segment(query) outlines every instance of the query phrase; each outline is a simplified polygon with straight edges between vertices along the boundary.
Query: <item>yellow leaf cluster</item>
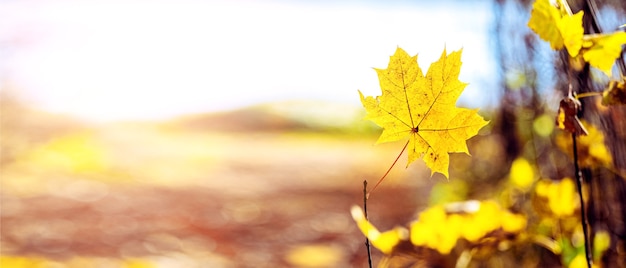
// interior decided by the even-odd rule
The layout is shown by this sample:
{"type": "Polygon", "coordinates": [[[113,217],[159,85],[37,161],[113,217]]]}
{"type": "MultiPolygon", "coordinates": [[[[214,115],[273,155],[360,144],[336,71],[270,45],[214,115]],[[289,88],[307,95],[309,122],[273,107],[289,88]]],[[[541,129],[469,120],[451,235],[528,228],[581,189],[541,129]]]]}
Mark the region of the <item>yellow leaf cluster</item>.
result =
{"type": "Polygon", "coordinates": [[[572,16],[564,4],[560,2],[558,7],[552,5],[549,0],[537,0],[533,5],[528,25],[534,32],[538,34],[540,38],[548,42],[553,50],[567,49],[570,56],[575,57],[577,56],[582,45],[582,39],[584,32],[582,25],[583,11],[579,12],[572,16]]]}
{"type": "Polygon", "coordinates": [[[571,178],[565,178],[560,181],[553,181],[543,180],[538,183],[535,189],[537,196],[547,200],[548,207],[551,214],[557,217],[561,217],[572,216],[577,208],[580,206],[574,182],[571,178]]]}
{"type": "Polygon", "coordinates": [[[417,246],[423,246],[434,249],[443,254],[448,254],[456,244],[457,240],[460,235],[460,228],[462,224],[462,220],[459,215],[448,216],[442,206],[434,206],[419,214],[419,220],[414,222],[410,226],[410,237],[411,243],[417,246]]]}
{"type": "Polygon", "coordinates": [[[359,90],[361,101],[367,112],[366,118],[383,127],[383,132],[376,143],[396,141],[408,138],[408,165],[419,158],[423,159],[427,166],[432,170],[431,175],[437,171],[448,178],[449,158],[449,153],[469,153],[466,140],[476,135],[480,129],[488,123],[474,110],[455,107],[458,98],[467,84],[458,80],[461,64],[461,51],[456,51],[449,54],[444,50],[439,60],[431,64],[425,76],[417,63],[417,56],[410,57],[402,48],[398,48],[391,58],[387,69],[376,69],[379,78],[382,95],[375,97],[369,96],[365,97],[359,90]]]}
{"type": "MultiPolygon", "coordinates": [[[[612,166],[612,157],[610,152],[606,146],[604,140],[604,134],[593,125],[581,119],[581,123],[587,131],[587,135],[583,136],[577,136],[577,144],[579,165],[583,167],[597,167],[601,166],[608,167],[612,166]]],[[[573,146],[571,136],[566,133],[562,133],[556,137],[556,144],[562,151],[567,153],[573,158],[573,152],[572,150],[573,146]]]]}
{"type": "MultiPolygon", "coordinates": [[[[526,229],[527,220],[525,216],[503,209],[496,203],[492,201],[465,201],[467,202],[454,203],[443,206],[439,205],[431,207],[420,213],[417,220],[410,224],[409,236],[411,244],[415,246],[430,248],[436,250],[442,254],[449,254],[456,245],[459,239],[464,239],[474,244],[480,244],[482,240],[489,237],[495,231],[500,230],[507,233],[516,234],[526,229]]],[[[372,245],[386,254],[390,254],[399,242],[406,240],[406,229],[396,228],[385,233],[393,234],[394,238],[383,237],[378,231],[372,232],[374,228],[362,215],[360,208],[355,206],[353,210],[353,216],[363,233],[372,241],[372,245]]]]}
{"type": "Polygon", "coordinates": [[[622,45],[626,43],[626,33],[622,32],[617,32],[609,34],[605,34],[585,35],[582,21],[584,13],[580,11],[572,15],[566,1],[558,1],[556,6],[552,5],[549,0],[535,0],[528,25],[540,38],[550,43],[550,46],[555,50],[566,49],[571,58],[576,58],[581,57],[592,66],[604,72],[607,76],[611,77],[611,70],[616,58],[618,58],[622,50],[622,45]]]}

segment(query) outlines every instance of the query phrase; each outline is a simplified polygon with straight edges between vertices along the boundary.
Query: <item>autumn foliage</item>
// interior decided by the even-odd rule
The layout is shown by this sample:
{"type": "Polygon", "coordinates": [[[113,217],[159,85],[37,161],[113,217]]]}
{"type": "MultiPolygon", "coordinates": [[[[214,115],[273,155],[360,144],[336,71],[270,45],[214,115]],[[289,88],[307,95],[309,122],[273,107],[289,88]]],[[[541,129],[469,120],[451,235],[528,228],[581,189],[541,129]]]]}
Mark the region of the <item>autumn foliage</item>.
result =
{"type": "MultiPolygon", "coordinates": [[[[573,176],[546,178],[539,169],[551,163],[532,163],[538,159],[520,156],[510,163],[507,181],[499,185],[500,194],[487,199],[433,204],[418,213],[412,222],[382,232],[366,218],[367,212],[357,206],[352,207],[352,215],[362,233],[370,240],[372,245],[384,254],[379,267],[405,267],[440,266],[471,267],[489,264],[491,258],[505,259],[520,266],[551,265],[559,264],[568,267],[603,267],[603,256],[616,244],[615,237],[605,230],[589,224],[589,186],[583,172],[612,172],[618,180],[624,180],[624,170],[615,166],[614,159],[605,139],[606,131],[581,118],[584,103],[581,98],[597,98],[597,103],[612,108],[626,103],[624,96],[624,74],[616,80],[613,76],[613,69],[626,41],[626,32],[620,31],[609,33],[586,33],[583,25],[584,11],[572,12],[566,1],[536,0],[527,26],[554,50],[566,54],[570,80],[573,73],[595,68],[608,79],[603,91],[582,93],[570,82],[566,96],[558,103],[552,105],[557,109],[551,120],[538,117],[533,124],[538,137],[532,139],[544,139],[552,144],[550,155],[568,155],[574,169],[573,176]],[[538,260],[541,253],[537,248],[549,251],[557,261],[538,260]],[[514,257],[519,253],[535,256],[536,260],[514,257]]],[[[445,48],[440,58],[432,64],[425,75],[417,63],[417,56],[412,57],[398,47],[386,69],[377,69],[382,95],[375,97],[366,97],[360,92],[361,101],[367,113],[366,118],[384,128],[377,143],[407,139],[408,165],[421,157],[432,174],[439,172],[449,179],[450,153],[470,153],[466,142],[490,122],[479,116],[477,110],[456,107],[456,102],[466,85],[457,79],[461,68],[461,50],[446,54],[445,48]]]]}

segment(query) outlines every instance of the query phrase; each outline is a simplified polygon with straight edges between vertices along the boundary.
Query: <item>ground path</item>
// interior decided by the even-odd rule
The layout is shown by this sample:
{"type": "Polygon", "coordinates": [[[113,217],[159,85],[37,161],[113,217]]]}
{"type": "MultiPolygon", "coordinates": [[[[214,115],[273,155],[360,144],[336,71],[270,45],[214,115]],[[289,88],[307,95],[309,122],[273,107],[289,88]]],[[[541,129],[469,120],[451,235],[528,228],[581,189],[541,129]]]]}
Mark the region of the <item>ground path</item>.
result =
{"type": "MultiPolygon", "coordinates": [[[[350,205],[361,204],[361,180],[368,177],[372,184],[394,159],[402,144],[373,146],[374,138],[340,134],[297,132],[198,132],[158,126],[115,125],[54,137],[25,151],[19,158],[3,163],[2,184],[2,261],[17,263],[37,262],[67,267],[233,267],[285,267],[307,264],[333,263],[332,267],[365,267],[365,254],[362,237],[349,215],[350,205]],[[92,164],[81,163],[94,170],[60,168],[49,156],[54,141],[64,144],[78,144],[97,156],[92,164]]],[[[429,178],[419,167],[407,170],[400,163],[387,183],[374,194],[369,204],[373,219],[381,228],[390,228],[395,224],[409,221],[416,209],[424,206],[429,178]]],[[[83,154],[79,159],[91,159],[83,154]]]]}

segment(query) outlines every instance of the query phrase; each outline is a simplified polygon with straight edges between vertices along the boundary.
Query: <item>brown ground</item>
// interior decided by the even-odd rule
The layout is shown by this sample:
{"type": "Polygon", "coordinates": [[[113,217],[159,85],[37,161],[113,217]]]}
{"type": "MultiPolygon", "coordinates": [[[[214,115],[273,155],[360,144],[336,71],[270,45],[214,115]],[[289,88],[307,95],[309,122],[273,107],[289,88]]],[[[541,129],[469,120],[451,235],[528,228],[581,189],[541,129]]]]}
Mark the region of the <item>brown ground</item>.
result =
{"type": "MultiPolygon", "coordinates": [[[[363,240],[349,214],[350,205],[362,204],[362,179],[367,178],[372,185],[392,162],[402,145],[396,144],[373,146],[375,137],[295,131],[205,131],[151,124],[121,124],[92,127],[81,125],[56,129],[44,128],[45,136],[24,119],[3,126],[2,191],[1,235],[2,241],[2,267],[29,267],[40,264],[56,267],[292,267],[297,266],[344,267],[366,267],[366,255],[363,240]]],[[[433,182],[420,166],[406,170],[402,159],[389,178],[372,196],[368,205],[372,221],[382,229],[389,229],[396,223],[409,222],[415,211],[425,205],[426,190],[433,182]]],[[[374,262],[380,258],[380,254],[374,250],[374,262]]]]}

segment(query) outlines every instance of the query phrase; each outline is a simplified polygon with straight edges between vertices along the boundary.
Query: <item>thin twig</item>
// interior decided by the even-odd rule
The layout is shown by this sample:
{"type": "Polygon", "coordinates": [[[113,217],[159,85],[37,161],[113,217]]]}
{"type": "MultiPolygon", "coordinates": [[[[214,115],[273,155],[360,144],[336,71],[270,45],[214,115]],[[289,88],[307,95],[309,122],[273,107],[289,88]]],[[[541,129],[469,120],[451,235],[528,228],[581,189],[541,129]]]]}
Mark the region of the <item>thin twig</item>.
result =
{"type": "Polygon", "coordinates": [[[582,187],[583,183],[583,177],[579,168],[578,164],[577,145],[576,134],[572,132],[573,151],[575,174],[579,197],[580,203],[581,218],[584,237],[585,255],[587,263],[587,268],[592,268],[592,262],[593,262],[591,249],[590,242],[589,230],[588,222],[586,214],[586,209],[583,197],[583,191],[582,187]]]}
{"type": "MultiPolygon", "coordinates": [[[[364,213],[366,220],[368,220],[367,203],[367,180],[363,180],[363,197],[364,213]]],[[[374,267],[372,266],[371,249],[369,239],[366,234],[366,236],[365,245],[367,249],[367,253],[368,259],[369,268],[370,268],[374,267]]]]}
{"type": "Polygon", "coordinates": [[[602,92],[584,92],[586,93],[581,93],[576,95],[575,97],[578,99],[584,98],[587,97],[598,96],[602,96],[602,92]]]}

